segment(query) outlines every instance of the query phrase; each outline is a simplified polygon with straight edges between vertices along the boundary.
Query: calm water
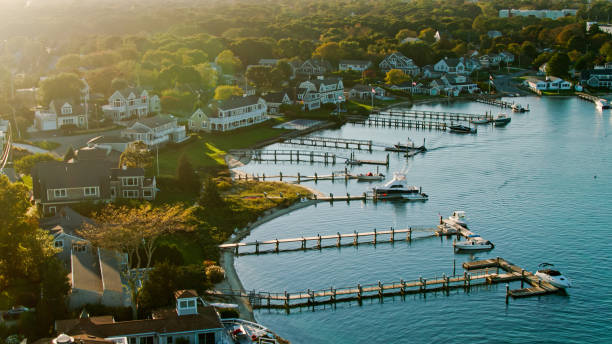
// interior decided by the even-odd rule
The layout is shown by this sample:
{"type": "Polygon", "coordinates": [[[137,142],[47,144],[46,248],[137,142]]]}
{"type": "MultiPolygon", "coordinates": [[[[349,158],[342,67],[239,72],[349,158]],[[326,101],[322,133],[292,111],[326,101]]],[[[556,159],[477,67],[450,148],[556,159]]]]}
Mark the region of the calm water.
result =
{"type": "MultiPolygon", "coordinates": [[[[477,135],[461,135],[432,131],[374,128],[350,125],[316,134],[323,136],[370,139],[381,143],[392,144],[409,137],[417,142],[427,139],[428,153],[409,159],[392,154],[390,169],[380,172],[406,171],[410,184],[421,185],[430,198],[426,203],[352,203],[319,204],[278,218],[256,229],[247,240],[281,238],[313,234],[345,233],[391,227],[403,228],[413,225],[435,225],[439,214],[447,216],[455,209],[466,210],[472,230],[497,244],[492,252],[473,255],[453,253],[452,240],[433,238],[405,242],[313,251],[237,257],[235,264],[245,288],[277,292],[356,285],[403,279],[409,280],[452,273],[453,258],[459,263],[472,259],[500,256],[533,272],[541,262],[552,262],[575,284],[567,297],[557,295],[514,300],[507,306],[504,302],[505,286],[501,284],[465,292],[421,295],[364,301],[363,305],[347,303],[310,309],[292,309],[290,314],[276,310],[258,310],[256,319],[295,343],[428,343],[432,342],[515,343],[554,342],[563,343],[612,342],[612,258],[610,241],[612,210],[612,111],[598,112],[592,104],[574,98],[544,99],[530,97],[514,99],[530,106],[532,112],[512,115],[512,121],[506,128],[480,127],[477,135]]],[[[295,172],[325,174],[343,169],[343,165],[327,166],[320,164],[251,164],[240,168],[251,173],[276,174],[281,169],[286,175],[295,172]]],[[[324,181],[306,184],[325,192],[360,194],[371,186],[366,183],[324,181]]],[[[419,106],[414,108],[476,113],[499,109],[480,104],[461,103],[419,106]]],[[[356,152],[358,158],[384,159],[385,152],[371,154],[356,152]]],[[[371,171],[376,167],[363,166],[352,169],[355,173],[371,171]]],[[[333,150],[339,155],[349,155],[349,150],[333,150]]]]}

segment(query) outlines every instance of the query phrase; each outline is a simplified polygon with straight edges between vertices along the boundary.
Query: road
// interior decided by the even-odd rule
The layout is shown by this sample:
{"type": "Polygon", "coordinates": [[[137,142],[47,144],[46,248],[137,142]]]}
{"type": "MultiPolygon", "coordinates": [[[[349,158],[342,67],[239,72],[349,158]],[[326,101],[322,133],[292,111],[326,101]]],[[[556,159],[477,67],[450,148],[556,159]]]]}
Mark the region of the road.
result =
{"type": "Polygon", "coordinates": [[[525,70],[521,70],[514,73],[505,75],[496,75],[494,81],[495,87],[499,93],[506,93],[514,95],[515,94],[526,95],[530,95],[531,93],[523,89],[517,87],[516,81],[512,80],[515,77],[521,76],[529,73],[531,71],[525,70]]]}
{"type": "Polygon", "coordinates": [[[95,137],[102,136],[120,136],[121,129],[113,129],[115,130],[102,131],[98,132],[79,135],[69,136],[55,136],[58,134],[50,135],[42,133],[38,133],[32,134],[30,140],[34,142],[43,141],[49,141],[56,142],[61,145],[51,151],[59,156],[63,156],[65,154],[69,147],[73,147],[75,149],[80,148],[86,146],[87,142],[91,139],[95,137]]]}

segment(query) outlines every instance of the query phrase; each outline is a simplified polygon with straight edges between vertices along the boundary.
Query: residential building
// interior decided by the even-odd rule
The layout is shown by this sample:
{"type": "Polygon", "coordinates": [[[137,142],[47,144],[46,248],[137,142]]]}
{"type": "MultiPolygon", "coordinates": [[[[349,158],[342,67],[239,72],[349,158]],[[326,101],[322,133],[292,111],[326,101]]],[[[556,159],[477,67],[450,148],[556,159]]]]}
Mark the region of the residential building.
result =
{"type": "Polygon", "coordinates": [[[124,290],[121,275],[121,271],[127,267],[127,255],[108,250],[104,250],[93,247],[91,243],[81,237],[77,232],[86,224],[94,224],[93,220],[78,213],[68,206],[64,206],[54,215],[40,220],[40,227],[52,235],[54,247],[59,250],[57,256],[68,272],[71,288],[68,300],[69,308],[77,309],[87,304],[100,304],[111,307],[124,307],[130,305],[130,298],[128,292],[124,290]]]}
{"type": "Polygon", "coordinates": [[[612,63],[608,63],[602,66],[596,66],[590,70],[586,70],[581,73],[580,79],[582,84],[597,88],[605,88],[612,89],[612,63]]]}
{"type": "Polygon", "coordinates": [[[434,70],[441,73],[454,74],[461,74],[465,73],[465,66],[460,58],[450,58],[444,57],[446,58],[442,59],[434,65],[434,70]]]}
{"type": "Polygon", "coordinates": [[[311,76],[318,75],[322,75],[330,72],[333,70],[332,66],[328,61],[321,59],[309,59],[303,63],[296,69],[296,73],[298,74],[311,76]]]}
{"type": "Polygon", "coordinates": [[[0,152],[4,152],[4,148],[9,135],[10,123],[8,120],[4,120],[0,119],[0,152]]]}
{"type": "Polygon", "coordinates": [[[55,130],[71,126],[82,128],[87,128],[87,114],[85,106],[79,102],[68,99],[53,99],[50,103],[48,108],[38,107],[35,112],[34,127],[41,131],[55,130]]]}
{"type": "Polygon", "coordinates": [[[370,100],[374,97],[385,97],[386,91],[382,87],[378,86],[372,86],[361,84],[356,84],[349,92],[349,97],[355,99],[366,100],[370,100]]]}
{"type": "Polygon", "coordinates": [[[99,136],[89,140],[87,143],[87,147],[96,147],[109,149],[120,152],[124,152],[127,148],[131,140],[127,138],[119,136],[99,136]]]}
{"type": "Polygon", "coordinates": [[[142,141],[150,148],[169,143],[179,143],[187,140],[186,131],[185,126],[179,126],[177,123],[177,118],[172,116],[156,115],[156,116],[138,119],[132,122],[126,129],[121,131],[121,136],[128,139],[132,142],[137,141],[142,141]]]}
{"type": "Polygon", "coordinates": [[[297,94],[297,99],[302,102],[305,110],[310,110],[318,108],[323,104],[335,104],[345,102],[344,93],[344,87],[341,78],[331,78],[318,77],[317,79],[305,81],[299,84],[297,94]]]}
{"type": "Polygon", "coordinates": [[[427,65],[423,67],[422,66],[421,71],[422,77],[426,79],[432,79],[439,78],[441,75],[441,73],[435,70],[433,65],[427,65]]]}
{"type": "Polygon", "coordinates": [[[570,90],[572,86],[571,82],[565,80],[561,78],[552,76],[549,76],[545,78],[537,77],[530,77],[526,78],[523,84],[527,87],[534,92],[539,94],[543,91],[558,90],[570,90]]]}
{"type": "Polygon", "coordinates": [[[124,321],[115,321],[112,316],[90,317],[86,314],[77,319],[59,320],[55,321],[55,329],[63,341],[53,340],[53,344],[73,344],[77,343],[92,344],[166,344],[178,343],[180,339],[188,344],[203,344],[234,343],[215,309],[200,298],[195,290],[184,290],[175,292],[176,307],[172,309],[165,309],[154,311],[151,318],[138,320],[124,321]],[[91,342],[82,342],[82,340],[91,342]]]}
{"type": "Polygon", "coordinates": [[[494,54],[491,54],[487,55],[483,55],[478,58],[478,61],[482,67],[482,68],[486,68],[495,67],[499,66],[501,59],[498,55],[494,54]]]}
{"type": "Polygon", "coordinates": [[[341,71],[357,71],[362,72],[366,70],[372,66],[372,62],[367,60],[340,60],[338,69],[341,71]]]}
{"type": "Polygon", "coordinates": [[[145,178],[144,169],[131,167],[114,168],[116,165],[105,160],[89,160],[85,161],[77,161],[72,163],[52,161],[37,163],[32,170],[33,196],[36,206],[46,215],[54,215],[62,206],[87,202],[106,202],[118,199],[131,199],[152,200],[156,198],[157,189],[155,177],[151,178],[145,178]]]}
{"type": "Polygon", "coordinates": [[[400,43],[400,45],[410,43],[415,43],[422,42],[422,40],[416,37],[405,37],[400,43]]]}
{"type": "Polygon", "coordinates": [[[510,63],[514,62],[515,57],[512,53],[505,51],[498,53],[498,56],[500,60],[500,62],[507,64],[512,64],[510,63]]]}
{"type": "Polygon", "coordinates": [[[539,18],[546,18],[555,20],[563,17],[570,16],[575,16],[578,10],[574,9],[550,10],[534,10],[512,9],[503,9],[499,11],[499,18],[505,18],[515,16],[521,16],[526,17],[531,16],[539,18]]]}
{"type": "Polygon", "coordinates": [[[217,103],[211,103],[207,108],[199,108],[192,115],[189,120],[189,129],[193,131],[228,131],[261,123],[269,119],[266,101],[262,98],[257,96],[245,96],[241,97],[233,97],[217,103]]]}
{"type": "Polygon", "coordinates": [[[280,106],[284,104],[291,105],[293,102],[289,96],[286,92],[277,92],[273,93],[269,93],[261,96],[265,100],[269,114],[278,114],[280,111],[280,106]]]}
{"type": "Polygon", "coordinates": [[[109,98],[109,102],[107,105],[103,105],[102,108],[104,115],[110,118],[115,122],[144,117],[152,113],[159,112],[161,109],[159,97],[150,96],[148,91],[141,88],[127,88],[127,89],[115,91],[109,98]]]}
{"type": "Polygon", "coordinates": [[[591,26],[596,24],[602,32],[612,35],[612,24],[608,23],[588,22],[586,22],[586,30],[587,32],[590,30],[591,26]]]}
{"type": "Polygon", "coordinates": [[[462,93],[467,93],[472,94],[480,91],[477,84],[469,81],[465,75],[447,75],[440,78],[440,79],[445,82],[446,88],[449,88],[453,90],[453,93],[461,94],[462,93]]]}
{"type": "Polygon", "coordinates": [[[379,64],[379,68],[386,73],[392,69],[398,69],[403,71],[407,74],[414,76],[417,76],[419,73],[419,67],[414,64],[413,60],[405,56],[399,52],[394,52],[384,58],[382,62],[379,64]]]}
{"type": "Polygon", "coordinates": [[[477,70],[483,69],[482,68],[482,66],[478,58],[468,55],[465,56],[460,58],[463,63],[465,66],[465,74],[469,74],[477,70]]]}
{"type": "Polygon", "coordinates": [[[487,36],[492,39],[503,36],[501,35],[503,34],[499,31],[495,30],[491,30],[487,32],[487,36]]]}

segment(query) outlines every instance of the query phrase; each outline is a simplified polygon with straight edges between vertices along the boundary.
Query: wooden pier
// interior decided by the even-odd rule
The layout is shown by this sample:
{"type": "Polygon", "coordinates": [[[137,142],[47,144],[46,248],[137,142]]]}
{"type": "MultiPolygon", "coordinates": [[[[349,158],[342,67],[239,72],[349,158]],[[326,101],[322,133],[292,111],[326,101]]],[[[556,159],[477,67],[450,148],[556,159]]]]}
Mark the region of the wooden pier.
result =
{"type": "Polygon", "coordinates": [[[283,142],[289,144],[320,147],[333,148],[355,149],[360,150],[364,149],[371,152],[374,145],[371,140],[347,139],[343,138],[339,138],[321,137],[314,136],[310,137],[305,137],[289,138],[284,140],[283,142]]]}
{"type": "Polygon", "coordinates": [[[280,162],[313,163],[336,164],[338,158],[345,160],[349,158],[345,157],[340,157],[333,153],[318,151],[288,150],[256,150],[244,149],[242,150],[231,150],[230,154],[237,156],[239,159],[242,158],[247,157],[254,161],[259,161],[280,162]]]}
{"type": "Polygon", "coordinates": [[[462,275],[448,274],[428,279],[422,278],[411,280],[401,280],[386,283],[358,284],[352,286],[337,288],[333,286],[325,289],[311,289],[295,292],[265,292],[230,290],[218,290],[206,291],[209,296],[234,296],[248,298],[254,308],[283,308],[287,310],[296,307],[313,307],[317,305],[356,301],[361,303],[363,299],[379,298],[382,303],[384,297],[391,296],[413,294],[426,294],[432,292],[442,292],[449,294],[449,290],[462,289],[468,292],[472,288],[477,286],[520,281],[531,285],[531,288],[523,288],[511,291],[506,283],[506,303],[510,297],[516,298],[542,295],[559,292],[558,288],[540,280],[529,272],[498,257],[498,258],[463,263],[463,267],[466,271],[462,275]]]}
{"type": "Polygon", "coordinates": [[[468,122],[472,120],[487,118],[483,115],[466,113],[444,112],[416,110],[374,110],[371,115],[387,117],[395,117],[404,118],[437,120],[456,121],[464,121],[468,122]]]}
{"type": "MultiPolygon", "coordinates": [[[[379,243],[392,243],[398,241],[412,241],[412,232],[434,232],[436,228],[416,227],[411,227],[406,229],[398,229],[380,230],[374,229],[373,231],[360,233],[356,231],[352,233],[344,234],[338,233],[330,235],[321,235],[295,238],[279,239],[249,242],[244,242],[218,245],[220,249],[230,249],[234,250],[234,254],[239,255],[239,248],[245,248],[251,246],[255,247],[255,251],[248,254],[258,254],[265,253],[302,250],[316,249],[320,249],[328,247],[355,246],[367,243],[359,240],[361,238],[368,238],[370,243],[375,245],[379,243]],[[280,248],[281,244],[288,244],[290,243],[300,243],[300,248],[280,248]],[[272,247],[274,248],[266,250],[261,247],[272,247]],[[331,240],[334,244],[325,244],[331,240]],[[314,245],[308,245],[308,243],[314,243],[314,245]]],[[[352,199],[365,199],[364,196],[346,196],[355,198],[352,199]]],[[[335,200],[347,200],[348,198],[339,197],[335,200]]]]}
{"type": "MultiPolygon", "coordinates": [[[[513,102],[509,102],[496,98],[492,98],[484,96],[482,96],[474,98],[474,101],[477,102],[495,106],[503,108],[512,108],[512,106],[516,104],[513,102]]],[[[527,108],[523,108],[528,111],[528,106],[527,108]]],[[[486,118],[490,118],[490,115],[489,117],[486,118]]]]}
{"type": "Polygon", "coordinates": [[[359,123],[365,125],[377,127],[408,128],[423,129],[436,130],[440,130],[445,131],[448,126],[446,122],[433,121],[429,120],[415,120],[399,118],[395,118],[378,116],[372,116],[364,121],[354,123],[359,123]]]}
{"type": "MultiPolygon", "coordinates": [[[[607,99],[592,95],[582,92],[576,92],[575,94],[580,98],[594,103],[596,104],[599,102],[603,104],[607,104],[609,104],[608,103],[607,99]]],[[[609,108],[609,105],[605,106],[602,108],[609,108]]]]}

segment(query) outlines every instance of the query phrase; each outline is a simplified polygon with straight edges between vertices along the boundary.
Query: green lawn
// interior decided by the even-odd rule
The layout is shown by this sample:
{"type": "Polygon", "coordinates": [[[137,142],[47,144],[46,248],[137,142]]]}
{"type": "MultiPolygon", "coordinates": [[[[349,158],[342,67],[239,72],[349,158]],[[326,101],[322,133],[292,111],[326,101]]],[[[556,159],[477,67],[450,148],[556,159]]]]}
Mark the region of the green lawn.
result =
{"type": "Polygon", "coordinates": [[[190,140],[184,144],[169,146],[160,150],[159,155],[160,176],[174,176],[179,159],[184,153],[190,161],[196,168],[220,166],[225,164],[224,157],[228,150],[247,148],[261,142],[282,135],[290,130],[271,128],[282,120],[270,120],[265,123],[228,132],[222,133],[208,133],[194,134],[190,140]]]}

